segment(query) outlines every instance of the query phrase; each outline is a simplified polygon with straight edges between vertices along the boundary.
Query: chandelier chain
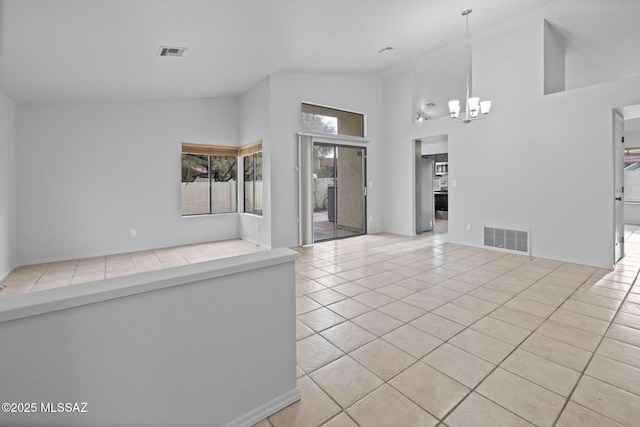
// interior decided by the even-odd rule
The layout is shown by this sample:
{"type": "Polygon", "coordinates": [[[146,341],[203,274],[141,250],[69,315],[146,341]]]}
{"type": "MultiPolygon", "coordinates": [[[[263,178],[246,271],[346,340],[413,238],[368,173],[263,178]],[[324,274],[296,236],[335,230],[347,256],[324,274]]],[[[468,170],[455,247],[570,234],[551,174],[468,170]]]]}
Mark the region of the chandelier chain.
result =
{"type": "Polygon", "coordinates": [[[469,39],[469,14],[465,14],[466,22],[466,51],[467,55],[466,59],[467,91],[467,99],[471,98],[473,93],[472,82],[472,54],[471,47],[469,39]]]}

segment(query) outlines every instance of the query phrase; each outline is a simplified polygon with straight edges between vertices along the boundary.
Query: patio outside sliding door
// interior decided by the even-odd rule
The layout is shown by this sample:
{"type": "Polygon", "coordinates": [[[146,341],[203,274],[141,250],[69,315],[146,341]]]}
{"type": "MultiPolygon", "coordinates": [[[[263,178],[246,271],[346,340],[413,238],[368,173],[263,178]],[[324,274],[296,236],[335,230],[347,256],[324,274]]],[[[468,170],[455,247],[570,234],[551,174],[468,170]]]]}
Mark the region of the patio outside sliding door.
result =
{"type": "Polygon", "coordinates": [[[313,227],[314,241],[326,240],[365,234],[365,207],[365,169],[366,153],[365,148],[323,143],[313,143],[313,227]]]}

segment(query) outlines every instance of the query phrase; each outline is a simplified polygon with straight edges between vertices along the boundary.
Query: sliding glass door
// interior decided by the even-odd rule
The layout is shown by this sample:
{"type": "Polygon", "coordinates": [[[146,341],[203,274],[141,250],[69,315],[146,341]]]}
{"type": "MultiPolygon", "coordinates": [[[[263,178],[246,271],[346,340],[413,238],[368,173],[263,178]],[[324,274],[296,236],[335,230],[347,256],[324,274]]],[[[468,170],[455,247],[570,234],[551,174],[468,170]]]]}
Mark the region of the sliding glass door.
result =
{"type": "Polygon", "coordinates": [[[365,185],[366,181],[365,172],[366,153],[365,148],[324,143],[313,143],[313,194],[312,198],[313,206],[313,241],[319,241],[352,236],[365,233],[366,216],[365,201],[366,194],[365,185]]]}

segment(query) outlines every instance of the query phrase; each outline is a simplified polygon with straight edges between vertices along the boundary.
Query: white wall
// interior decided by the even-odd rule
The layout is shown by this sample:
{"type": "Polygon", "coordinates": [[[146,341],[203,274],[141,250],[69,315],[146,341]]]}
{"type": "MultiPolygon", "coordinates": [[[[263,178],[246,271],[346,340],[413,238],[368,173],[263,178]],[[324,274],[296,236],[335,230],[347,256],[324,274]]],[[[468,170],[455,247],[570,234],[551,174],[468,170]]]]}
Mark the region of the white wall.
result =
{"type": "Polygon", "coordinates": [[[238,98],[154,101],[36,104],[19,106],[18,115],[18,225],[18,264],[27,264],[192,243],[202,241],[240,237],[269,248],[297,245],[296,160],[295,133],[300,131],[300,103],[304,101],[365,113],[367,118],[368,181],[370,185],[368,196],[368,232],[373,233],[384,230],[382,185],[382,79],[370,76],[276,75],[264,80],[238,98]],[[264,212],[262,217],[243,214],[180,218],[180,142],[190,142],[223,145],[243,145],[261,139],[263,143],[264,212]],[[132,228],[136,229],[137,237],[129,236],[132,228]]]}
{"type": "Polygon", "coordinates": [[[544,31],[543,35],[544,41],[544,53],[543,57],[544,65],[544,94],[546,95],[565,90],[565,44],[566,42],[561,34],[552,24],[545,20],[544,23],[544,31]]]}
{"type": "Polygon", "coordinates": [[[19,106],[17,112],[17,261],[20,265],[56,260],[100,255],[237,237],[237,214],[182,218],[180,208],[180,155],[182,142],[237,146],[237,100],[232,98],[152,101],[30,104],[19,106]],[[136,238],[129,235],[132,228],[137,230],[136,238]]]}
{"type": "Polygon", "coordinates": [[[425,138],[421,139],[421,155],[430,155],[444,153],[448,153],[448,139],[446,135],[433,136],[435,137],[425,138]]]}
{"type": "Polygon", "coordinates": [[[262,140],[263,144],[263,216],[240,213],[238,228],[240,237],[246,240],[254,242],[266,248],[271,248],[272,241],[271,230],[272,209],[271,196],[272,192],[271,183],[271,144],[270,133],[271,129],[270,112],[270,79],[266,78],[240,96],[238,101],[239,145],[243,145],[262,140]]]}
{"type": "Polygon", "coordinates": [[[467,125],[445,118],[411,124],[411,73],[407,71],[385,78],[385,140],[387,159],[396,151],[395,158],[390,160],[398,173],[390,176],[389,186],[407,186],[406,191],[397,191],[392,204],[398,208],[390,212],[389,231],[412,235],[413,194],[405,183],[413,182],[413,139],[432,135],[449,134],[449,181],[456,180],[458,187],[449,187],[449,238],[451,242],[482,246],[482,225],[532,230],[532,255],[611,268],[613,260],[613,169],[612,108],[640,102],[640,77],[543,96],[543,14],[539,11],[493,30],[474,43],[474,81],[475,95],[493,100],[492,114],[484,120],[467,125]],[[472,231],[466,231],[466,224],[472,224],[472,231]]]}
{"type": "Polygon", "coordinates": [[[281,74],[271,76],[271,131],[269,147],[270,152],[271,218],[272,247],[295,246],[298,242],[297,207],[297,175],[295,169],[297,162],[295,134],[301,131],[301,105],[302,101],[366,114],[367,146],[368,216],[374,219],[368,223],[368,232],[373,233],[385,230],[382,220],[383,202],[382,182],[389,172],[383,164],[382,129],[382,79],[372,76],[344,75],[288,75],[281,74]]]}
{"type": "Polygon", "coordinates": [[[295,251],[279,249],[101,281],[89,284],[63,287],[0,299],[0,331],[2,350],[0,402],[37,402],[37,413],[4,413],[0,415],[0,424],[4,426],[213,426],[240,427],[252,425],[299,399],[296,383],[295,322],[295,251]],[[87,402],[86,413],[41,413],[40,402],[87,402]]]}
{"type": "Polygon", "coordinates": [[[12,100],[0,92],[0,281],[16,266],[16,174],[15,152],[16,148],[15,133],[15,105],[12,100]]]}
{"type": "Polygon", "coordinates": [[[384,222],[385,230],[389,232],[404,235],[415,235],[415,193],[416,189],[415,180],[415,151],[414,140],[427,136],[436,136],[430,131],[420,134],[410,131],[419,125],[422,130],[427,122],[430,124],[441,121],[437,120],[416,123],[412,122],[413,114],[411,102],[406,102],[412,100],[413,72],[405,71],[385,78],[383,87],[384,95],[384,140],[383,153],[385,169],[394,173],[386,173],[382,183],[385,200],[384,222]]]}

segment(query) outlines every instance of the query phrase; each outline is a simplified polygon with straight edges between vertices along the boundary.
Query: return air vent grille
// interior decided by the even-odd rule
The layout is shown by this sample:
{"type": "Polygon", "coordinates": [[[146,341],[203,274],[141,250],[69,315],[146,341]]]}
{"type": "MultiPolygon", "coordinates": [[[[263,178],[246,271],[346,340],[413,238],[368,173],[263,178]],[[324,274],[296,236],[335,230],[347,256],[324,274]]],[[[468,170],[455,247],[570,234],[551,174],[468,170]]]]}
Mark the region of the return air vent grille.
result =
{"type": "Polygon", "coordinates": [[[183,54],[187,49],[186,47],[177,47],[161,46],[158,52],[158,56],[177,57],[181,57],[183,54]]]}
{"type": "Polygon", "coordinates": [[[484,246],[521,253],[530,254],[530,231],[525,231],[488,227],[484,227],[484,246]]]}

